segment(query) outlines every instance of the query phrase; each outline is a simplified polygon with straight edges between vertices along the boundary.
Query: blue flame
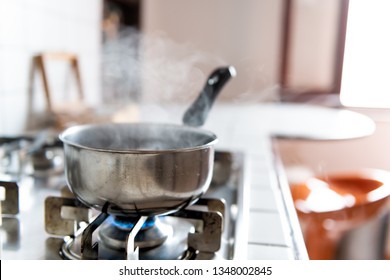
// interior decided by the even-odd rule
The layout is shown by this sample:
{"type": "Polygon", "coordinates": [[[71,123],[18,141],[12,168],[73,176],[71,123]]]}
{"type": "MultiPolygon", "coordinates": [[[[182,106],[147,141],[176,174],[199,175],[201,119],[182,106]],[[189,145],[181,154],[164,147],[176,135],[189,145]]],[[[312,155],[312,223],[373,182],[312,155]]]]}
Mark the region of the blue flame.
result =
{"type": "MultiPolygon", "coordinates": [[[[134,227],[137,221],[137,219],[127,219],[129,220],[124,219],[120,219],[112,217],[111,216],[109,221],[110,223],[117,227],[126,229],[130,229],[134,227]]],[[[142,224],[141,230],[144,229],[154,226],[156,222],[156,218],[154,217],[150,217],[152,218],[148,218],[143,225],[142,224]]]]}

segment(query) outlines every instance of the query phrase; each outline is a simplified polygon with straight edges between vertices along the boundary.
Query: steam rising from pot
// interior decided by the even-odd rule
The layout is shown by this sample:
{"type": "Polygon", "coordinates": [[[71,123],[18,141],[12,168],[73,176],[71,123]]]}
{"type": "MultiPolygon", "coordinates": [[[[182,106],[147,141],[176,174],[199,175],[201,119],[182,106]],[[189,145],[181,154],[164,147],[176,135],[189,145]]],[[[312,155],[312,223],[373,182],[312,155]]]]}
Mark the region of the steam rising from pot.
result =
{"type": "Polygon", "coordinates": [[[190,102],[198,93],[206,78],[207,73],[201,69],[210,69],[218,65],[226,65],[227,63],[217,56],[200,51],[188,44],[180,44],[175,42],[162,34],[145,35],[132,28],[128,28],[119,32],[115,38],[107,39],[103,46],[102,66],[103,92],[103,101],[113,101],[119,104],[132,101],[163,102],[174,98],[175,102],[190,102]]]}

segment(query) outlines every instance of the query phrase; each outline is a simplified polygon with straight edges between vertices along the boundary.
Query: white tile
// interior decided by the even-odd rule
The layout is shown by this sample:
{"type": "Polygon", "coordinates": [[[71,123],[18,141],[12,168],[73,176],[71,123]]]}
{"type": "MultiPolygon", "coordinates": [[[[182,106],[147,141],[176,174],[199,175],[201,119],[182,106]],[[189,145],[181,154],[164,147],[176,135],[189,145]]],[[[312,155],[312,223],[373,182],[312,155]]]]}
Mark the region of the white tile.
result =
{"type": "Polygon", "coordinates": [[[18,92],[13,92],[5,93],[3,90],[0,95],[0,104],[2,104],[2,109],[0,112],[0,134],[16,134],[21,133],[25,129],[27,114],[26,115],[27,109],[27,100],[21,96],[18,92]]]}
{"type": "Polygon", "coordinates": [[[22,12],[22,5],[20,1],[0,1],[0,45],[7,45],[18,46],[22,44],[23,42],[24,26],[24,22],[22,12]]]}
{"type": "Polygon", "coordinates": [[[267,160],[264,156],[260,157],[259,155],[254,157],[251,153],[250,158],[251,182],[251,184],[252,188],[257,189],[268,189],[272,188],[271,184],[270,173],[270,169],[269,164],[267,160]]]}
{"type": "Polygon", "coordinates": [[[62,13],[69,17],[71,15],[77,15],[80,13],[85,12],[85,11],[84,7],[81,7],[84,1],[86,0],[81,1],[75,0],[69,0],[65,1],[57,0],[51,0],[51,3],[52,1],[54,5],[52,5],[51,9],[62,13]]]}
{"type": "Polygon", "coordinates": [[[53,6],[58,6],[58,0],[22,0],[25,4],[27,8],[31,9],[35,9],[34,8],[43,10],[44,9],[48,9],[52,7],[53,6]]]}
{"type": "Polygon", "coordinates": [[[29,66],[28,55],[23,50],[10,48],[5,48],[0,50],[0,73],[1,77],[0,84],[0,89],[3,91],[16,91],[20,92],[24,91],[24,94],[27,94],[27,90],[29,66]]]}
{"type": "Polygon", "coordinates": [[[275,198],[274,192],[273,190],[261,189],[253,189],[252,187],[251,191],[250,202],[250,208],[251,210],[264,211],[272,211],[277,212],[278,210],[277,204],[275,198]]]}
{"type": "MultiPolygon", "coordinates": [[[[80,6],[79,12],[79,16],[87,20],[92,23],[94,22],[99,23],[101,22],[103,11],[103,1],[101,0],[82,0],[84,1],[75,0],[75,2],[77,2],[76,6],[80,6]]],[[[73,10],[77,10],[74,8],[73,6],[73,10]]]]}
{"type": "Polygon", "coordinates": [[[99,31],[100,26],[98,24],[94,25],[81,25],[75,27],[74,31],[77,35],[76,34],[76,38],[78,38],[78,41],[74,41],[76,47],[77,46],[79,51],[90,53],[92,51],[96,51],[96,47],[100,46],[101,41],[100,30],[99,31]]]}
{"type": "Polygon", "coordinates": [[[290,260],[294,259],[294,254],[292,249],[287,247],[269,246],[252,244],[248,244],[248,253],[247,258],[250,260],[290,260]]]}
{"type": "Polygon", "coordinates": [[[41,10],[36,8],[34,9],[26,9],[23,11],[24,17],[24,25],[25,33],[24,31],[25,40],[25,44],[28,49],[33,52],[39,52],[43,50],[46,44],[47,38],[49,35],[46,31],[46,26],[51,24],[48,22],[46,14],[41,10]]]}
{"type": "Polygon", "coordinates": [[[58,51],[63,50],[63,45],[66,40],[63,36],[63,33],[65,33],[65,31],[62,27],[64,18],[60,18],[56,17],[53,15],[48,15],[45,19],[45,24],[44,28],[46,36],[45,37],[45,49],[49,51],[58,51]]]}
{"type": "Polygon", "coordinates": [[[255,163],[263,164],[266,162],[268,165],[270,156],[269,155],[269,151],[262,147],[264,146],[260,143],[258,147],[257,148],[258,152],[252,153],[250,153],[251,160],[255,163]]]}
{"type": "Polygon", "coordinates": [[[254,243],[264,245],[271,245],[290,246],[291,240],[287,238],[287,233],[286,226],[282,226],[282,219],[278,213],[258,212],[250,211],[249,220],[250,221],[249,230],[248,243],[254,243]]]}
{"type": "Polygon", "coordinates": [[[254,189],[271,189],[276,187],[272,185],[272,183],[269,172],[265,170],[253,170],[253,168],[252,167],[251,174],[251,188],[254,189]]]}

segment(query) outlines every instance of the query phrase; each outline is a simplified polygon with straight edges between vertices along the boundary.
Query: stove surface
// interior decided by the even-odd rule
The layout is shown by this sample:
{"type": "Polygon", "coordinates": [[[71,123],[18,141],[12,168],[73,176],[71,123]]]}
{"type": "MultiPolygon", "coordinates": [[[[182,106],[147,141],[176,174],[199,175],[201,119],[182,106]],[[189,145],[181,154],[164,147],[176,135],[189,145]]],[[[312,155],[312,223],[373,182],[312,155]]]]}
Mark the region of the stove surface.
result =
{"type": "MultiPolygon", "coordinates": [[[[25,175],[19,177],[0,174],[0,187],[2,182],[15,181],[19,188],[19,213],[15,215],[2,214],[1,236],[1,259],[22,259],[27,260],[62,259],[60,252],[62,247],[69,243],[69,237],[48,234],[45,229],[45,200],[49,197],[61,197],[66,183],[64,174],[53,174],[49,177],[25,175]]],[[[218,258],[227,259],[233,259],[242,258],[247,244],[247,234],[248,226],[246,221],[249,214],[249,208],[245,209],[245,199],[249,190],[247,181],[245,157],[241,152],[216,151],[212,183],[204,198],[224,199],[226,207],[221,248],[217,253],[218,258]]],[[[175,227],[187,224],[187,222],[174,221],[180,224],[175,227]]],[[[169,242],[176,241],[174,235],[169,242]]],[[[184,238],[182,233],[179,238],[184,238]]],[[[173,218],[165,217],[169,220],[173,218]]]]}

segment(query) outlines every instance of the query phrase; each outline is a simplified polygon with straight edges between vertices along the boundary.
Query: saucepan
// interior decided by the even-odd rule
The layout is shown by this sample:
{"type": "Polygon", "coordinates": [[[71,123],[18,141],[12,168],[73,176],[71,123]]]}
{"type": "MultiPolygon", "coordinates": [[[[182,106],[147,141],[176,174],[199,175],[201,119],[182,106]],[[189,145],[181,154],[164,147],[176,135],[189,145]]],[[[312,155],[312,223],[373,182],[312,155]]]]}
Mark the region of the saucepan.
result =
{"type": "Polygon", "coordinates": [[[217,137],[214,133],[201,128],[216,97],[226,82],[236,74],[233,66],[217,68],[208,78],[205,85],[197,99],[189,108],[183,116],[183,125],[177,124],[149,123],[114,123],[79,125],[68,128],[59,137],[64,144],[65,166],[65,173],[68,185],[78,200],[87,206],[105,212],[116,215],[137,216],[153,216],[171,213],[192,204],[207,191],[212,178],[214,158],[214,146],[217,142],[217,137]]]}

